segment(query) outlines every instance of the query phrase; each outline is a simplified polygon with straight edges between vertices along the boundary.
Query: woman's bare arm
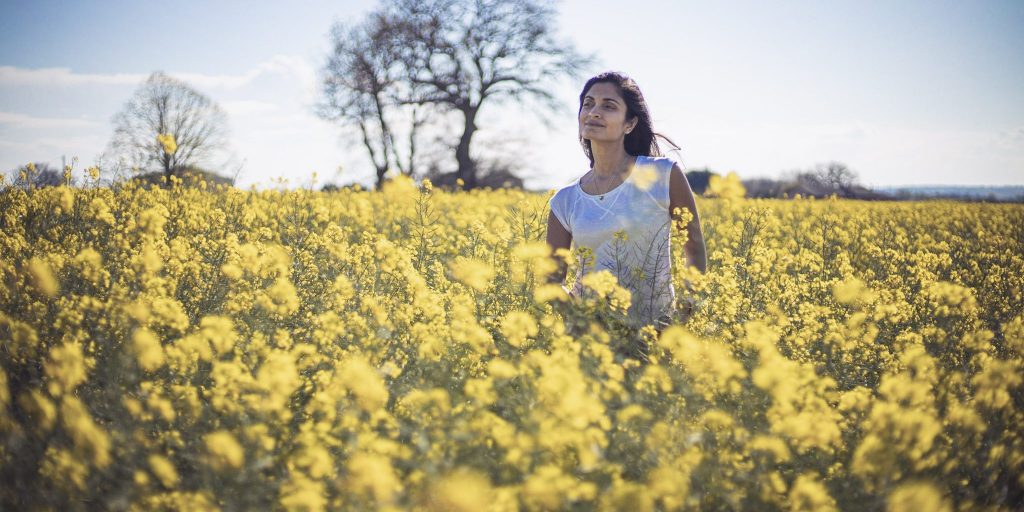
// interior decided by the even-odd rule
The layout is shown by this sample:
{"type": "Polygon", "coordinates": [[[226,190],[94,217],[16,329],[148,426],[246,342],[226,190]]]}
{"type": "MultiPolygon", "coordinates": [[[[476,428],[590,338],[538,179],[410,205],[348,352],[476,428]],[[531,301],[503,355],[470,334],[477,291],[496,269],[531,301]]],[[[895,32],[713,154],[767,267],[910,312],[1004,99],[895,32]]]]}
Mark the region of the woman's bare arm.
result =
{"type": "MultiPolygon", "coordinates": [[[[572,235],[562,225],[553,212],[549,212],[547,235],[547,243],[551,247],[553,255],[559,248],[569,249],[572,241],[572,235]]],[[[563,259],[556,257],[555,260],[558,265],[557,270],[549,276],[549,282],[560,284],[564,283],[567,271],[567,266],[563,259]]]]}
{"type": "Polygon", "coordinates": [[[705,273],[707,264],[706,257],[706,248],[704,242],[701,225],[693,193],[686,178],[678,164],[674,164],[670,176],[670,209],[674,225],[681,221],[681,217],[675,214],[676,208],[681,207],[685,208],[691,212],[693,216],[690,222],[686,225],[687,241],[684,245],[684,251],[688,265],[695,266],[700,272],[705,273]]]}

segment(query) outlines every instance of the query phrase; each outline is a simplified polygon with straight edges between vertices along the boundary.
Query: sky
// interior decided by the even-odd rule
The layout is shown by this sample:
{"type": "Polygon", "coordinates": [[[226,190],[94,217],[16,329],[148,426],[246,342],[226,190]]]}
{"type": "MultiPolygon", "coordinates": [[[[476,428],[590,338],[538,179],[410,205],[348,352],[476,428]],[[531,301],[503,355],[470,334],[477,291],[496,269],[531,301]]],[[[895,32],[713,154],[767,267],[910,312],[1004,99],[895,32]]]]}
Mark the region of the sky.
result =
{"type": "MultiPolygon", "coordinates": [[[[1024,1],[795,1],[763,2],[633,1],[625,11],[621,2],[576,0],[557,3],[556,36],[599,59],[584,75],[551,85],[563,109],[539,112],[536,105],[483,105],[474,144],[481,148],[500,147],[520,164],[528,189],[547,190],[567,185],[587,171],[589,165],[576,140],[578,94],[587,76],[609,69],[624,71],[638,81],[658,130],[683,147],[679,155],[686,168],[738,173],[741,178],[778,177],[833,161],[844,163],[868,186],[937,185],[1024,185],[1024,1]]],[[[318,76],[330,49],[330,28],[335,21],[356,22],[374,7],[374,2],[312,0],[299,3],[247,1],[180,2],[110,1],[74,2],[0,0],[0,172],[34,161],[59,166],[77,156],[76,173],[91,165],[113,136],[112,119],[151,72],[160,70],[180,79],[218,103],[228,113],[231,148],[243,165],[236,184],[245,187],[319,187],[327,182],[373,184],[373,172],[365,151],[344,128],[315,116],[313,107],[320,95],[318,76]]]]}

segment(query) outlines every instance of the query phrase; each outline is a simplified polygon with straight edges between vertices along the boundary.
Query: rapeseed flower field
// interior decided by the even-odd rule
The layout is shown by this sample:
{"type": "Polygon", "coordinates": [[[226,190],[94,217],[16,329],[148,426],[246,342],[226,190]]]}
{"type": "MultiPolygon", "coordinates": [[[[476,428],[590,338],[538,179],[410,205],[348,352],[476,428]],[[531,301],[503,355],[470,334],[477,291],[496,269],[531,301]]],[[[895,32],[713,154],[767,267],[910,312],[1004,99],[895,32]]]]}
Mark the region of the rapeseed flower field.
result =
{"type": "MultiPolygon", "coordinates": [[[[681,247],[674,248],[673,278],[697,304],[693,314],[660,332],[625,321],[630,295],[605,274],[588,278],[593,295],[569,300],[547,277],[556,267],[544,241],[548,195],[507,190],[448,193],[398,178],[379,191],[246,191],[229,188],[62,187],[0,190],[0,497],[3,510],[814,510],[1020,510],[1024,498],[1024,210],[1020,205],[929,202],[879,203],[837,200],[698,199],[710,264],[706,275],[683,267],[681,247]]],[[[572,275],[577,255],[562,252],[572,275]]]]}

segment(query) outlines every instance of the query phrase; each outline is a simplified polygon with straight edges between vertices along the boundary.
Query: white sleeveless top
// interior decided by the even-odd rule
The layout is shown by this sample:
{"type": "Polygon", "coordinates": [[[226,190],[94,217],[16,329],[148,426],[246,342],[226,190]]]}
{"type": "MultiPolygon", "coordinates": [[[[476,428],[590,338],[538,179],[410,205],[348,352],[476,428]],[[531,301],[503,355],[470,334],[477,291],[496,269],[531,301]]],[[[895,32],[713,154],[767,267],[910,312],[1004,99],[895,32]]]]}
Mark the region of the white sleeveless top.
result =
{"type": "Polygon", "coordinates": [[[572,236],[572,242],[575,247],[589,247],[593,252],[593,261],[584,266],[584,261],[579,261],[575,284],[570,293],[577,298],[584,292],[579,279],[584,275],[605,268],[618,278],[620,285],[632,292],[632,302],[629,312],[629,317],[643,324],[651,324],[661,316],[670,313],[674,304],[675,292],[671,279],[670,239],[671,235],[669,180],[674,161],[669,158],[638,156],[634,167],[623,183],[602,196],[587,194],[580,186],[581,176],[571,184],[560,189],[550,198],[549,205],[554,215],[572,236]],[[626,241],[616,239],[614,234],[621,229],[626,235],[626,241]]]}

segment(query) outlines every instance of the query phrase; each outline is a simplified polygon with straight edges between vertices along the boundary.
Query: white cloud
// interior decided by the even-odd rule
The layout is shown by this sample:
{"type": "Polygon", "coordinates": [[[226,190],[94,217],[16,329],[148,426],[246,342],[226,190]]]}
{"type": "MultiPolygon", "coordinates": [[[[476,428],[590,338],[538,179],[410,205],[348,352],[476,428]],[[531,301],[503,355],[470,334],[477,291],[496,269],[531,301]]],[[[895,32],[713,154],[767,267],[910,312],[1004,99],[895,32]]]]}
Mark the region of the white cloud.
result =
{"type": "MultiPolygon", "coordinates": [[[[289,55],[278,55],[241,74],[227,74],[223,75],[167,71],[167,73],[201,90],[213,89],[230,90],[239,89],[251,84],[261,77],[277,75],[297,81],[303,88],[303,93],[307,95],[312,89],[315,93],[316,79],[316,69],[302,57],[289,55]]],[[[29,69],[10,66],[0,66],[0,86],[36,87],[55,86],[72,87],[86,85],[108,85],[113,86],[136,85],[144,81],[150,74],[126,73],[103,74],[87,73],[77,73],[66,67],[29,69]]]]}
{"type": "Polygon", "coordinates": [[[304,87],[315,81],[315,72],[312,66],[299,56],[277,55],[244,73],[235,75],[215,75],[196,73],[181,73],[167,72],[172,76],[180,79],[200,89],[212,89],[235,90],[252,84],[258,79],[264,76],[279,76],[295,80],[304,87]]]}
{"type": "Polygon", "coordinates": [[[0,112],[0,125],[5,125],[9,128],[55,129],[74,128],[94,128],[100,126],[100,123],[84,119],[66,118],[52,118],[40,117],[17,113],[9,112],[0,112]]]}
{"type": "Polygon", "coordinates": [[[997,146],[1009,148],[1016,148],[1020,149],[1024,144],[1024,126],[1020,126],[1012,129],[1002,131],[994,138],[994,142],[997,146]]]}
{"type": "Polygon", "coordinates": [[[86,85],[133,85],[145,79],[146,75],[121,73],[115,74],[98,74],[76,73],[69,68],[46,68],[30,69],[7,66],[0,66],[0,85],[33,87],[34,86],[63,86],[70,87],[86,85]]]}

